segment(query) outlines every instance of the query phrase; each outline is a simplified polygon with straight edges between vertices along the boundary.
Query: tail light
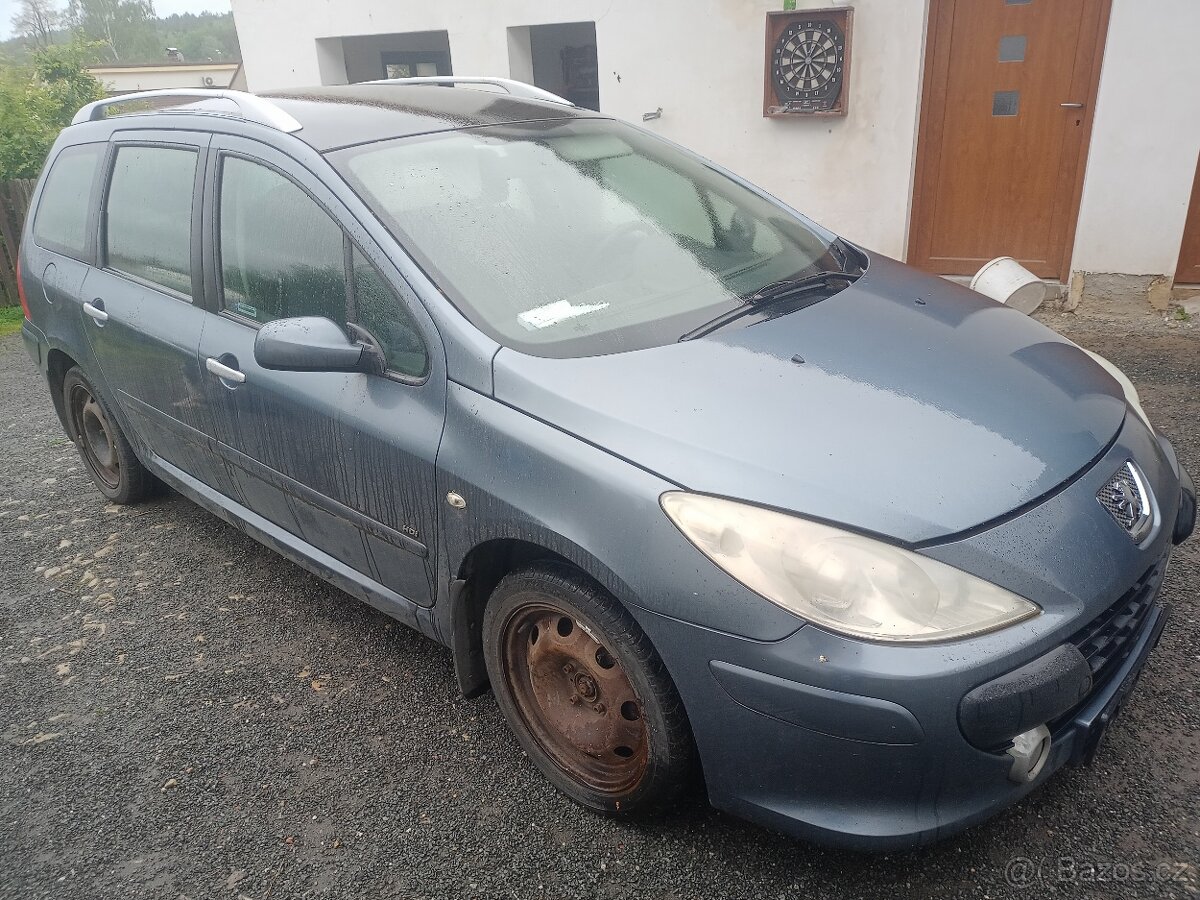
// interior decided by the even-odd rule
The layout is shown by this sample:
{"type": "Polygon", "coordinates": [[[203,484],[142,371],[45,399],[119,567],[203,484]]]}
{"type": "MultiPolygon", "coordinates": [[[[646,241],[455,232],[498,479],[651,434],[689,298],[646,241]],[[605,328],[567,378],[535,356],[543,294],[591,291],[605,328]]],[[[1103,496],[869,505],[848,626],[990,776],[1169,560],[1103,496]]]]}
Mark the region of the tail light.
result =
{"type": "Polygon", "coordinates": [[[19,256],[16,268],[16,278],[18,297],[25,319],[31,319],[30,311],[23,283],[21,262],[19,256]]]}

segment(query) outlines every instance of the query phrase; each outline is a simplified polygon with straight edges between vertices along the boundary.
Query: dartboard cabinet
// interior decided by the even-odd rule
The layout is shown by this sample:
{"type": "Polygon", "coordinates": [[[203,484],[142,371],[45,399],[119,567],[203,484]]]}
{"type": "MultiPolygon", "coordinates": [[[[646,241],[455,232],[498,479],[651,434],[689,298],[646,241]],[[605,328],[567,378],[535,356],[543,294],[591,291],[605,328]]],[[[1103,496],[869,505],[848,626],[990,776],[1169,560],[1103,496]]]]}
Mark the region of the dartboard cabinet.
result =
{"type": "Polygon", "coordinates": [[[767,14],[765,76],[764,117],[804,116],[844,116],[847,112],[850,64],[850,47],[853,10],[849,7],[795,11],[772,11],[767,14]]]}

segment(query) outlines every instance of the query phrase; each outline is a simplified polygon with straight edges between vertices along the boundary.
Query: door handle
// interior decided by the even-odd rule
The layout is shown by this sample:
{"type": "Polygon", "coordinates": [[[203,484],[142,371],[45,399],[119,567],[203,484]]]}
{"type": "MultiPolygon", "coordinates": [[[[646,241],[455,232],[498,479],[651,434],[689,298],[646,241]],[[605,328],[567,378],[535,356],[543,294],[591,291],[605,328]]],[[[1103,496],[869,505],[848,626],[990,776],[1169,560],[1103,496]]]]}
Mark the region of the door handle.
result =
{"type": "Polygon", "coordinates": [[[239,384],[246,382],[246,377],[244,373],[236,369],[230,367],[213,358],[206,358],[206,367],[209,372],[224,380],[239,384]]]}
{"type": "Polygon", "coordinates": [[[1081,102],[1064,102],[1059,104],[1062,108],[1073,109],[1080,109],[1084,108],[1085,104],[1081,102]]]}
{"type": "Polygon", "coordinates": [[[91,301],[83,304],[83,311],[94,320],[98,324],[103,324],[108,321],[109,315],[103,310],[103,301],[97,300],[94,305],[91,301]]]}

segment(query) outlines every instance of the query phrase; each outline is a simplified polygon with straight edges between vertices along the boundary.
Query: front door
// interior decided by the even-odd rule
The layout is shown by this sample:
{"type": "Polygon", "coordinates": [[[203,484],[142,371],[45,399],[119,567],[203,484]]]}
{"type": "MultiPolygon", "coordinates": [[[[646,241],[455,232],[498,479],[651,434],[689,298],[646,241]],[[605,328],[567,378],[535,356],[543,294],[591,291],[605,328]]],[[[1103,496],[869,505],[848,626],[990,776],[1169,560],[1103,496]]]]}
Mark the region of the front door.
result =
{"type": "Polygon", "coordinates": [[[319,180],[278,152],[249,140],[218,137],[206,205],[213,212],[206,239],[213,294],[199,349],[199,362],[206,372],[203,395],[208,430],[234,476],[238,502],[383,587],[419,605],[432,605],[436,524],[434,462],[444,419],[446,382],[444,360],[425,348],[440,345],[427,314],[389,265],[383,253],[363,236],[353,241],[341,225],[350,218],[319,180]],[[386,374],[268,370],[257,365],[253,351],[258,328],[269,320],[320,315],[344,327],[353,321],[376,340],[390,366],[386,374]]]}
{"type": "Polygon", "coordinates": [[[1200,164],[1198,164],[1197,172],[1194,180],[1183,240],[1174,281],[1179,284],[1200,284],[1200,164]]]}
{"type": "Polygon", "coordinates": [[[940,274],[970,275],[995,256],[1012,256],[1042,278],[1059,278],[1066,274],[1077,215],[1094,98],[1111,0],[934,0],[931,4],[925,81],[909,249],[909,263],[940,274]]]}

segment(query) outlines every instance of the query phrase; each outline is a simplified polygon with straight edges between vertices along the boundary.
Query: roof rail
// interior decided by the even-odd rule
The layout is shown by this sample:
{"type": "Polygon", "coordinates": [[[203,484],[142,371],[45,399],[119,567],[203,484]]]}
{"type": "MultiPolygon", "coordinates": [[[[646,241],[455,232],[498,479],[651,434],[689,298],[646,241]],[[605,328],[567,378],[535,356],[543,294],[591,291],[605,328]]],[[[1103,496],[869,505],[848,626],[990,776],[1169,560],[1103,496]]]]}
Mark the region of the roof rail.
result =
{"type": "Polygon", "coordinates": [[[530,84],[506,78],[483,76],[419,76],[414,77],[376,80],[365,83],[370,84],[432,85],[451,86],[457,84],[481,84],[497,86],[504,89],[508,94],[517,97],[546,101],[571,106],[576,105],[565,98],[530,84]]]}
{"type": "MultiPolygon", "coordinates": [[[[237,109],[237,115],[244,120],[264,125],[286,133],[292,133],[302,130],[302,125],[293,117],[268,100],[246,92],[223,89],[159,89],[120,95],[89,103],[78,111],[72,120],[72,124],[103,120],[109,107],[130,103],[159,100],[177,100],[190,103],[216,99],[230,101],[237,109]]],[[[172,110],[196,114],[229,115],[212,109],[191,108],[172,110]]]]}

